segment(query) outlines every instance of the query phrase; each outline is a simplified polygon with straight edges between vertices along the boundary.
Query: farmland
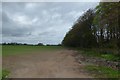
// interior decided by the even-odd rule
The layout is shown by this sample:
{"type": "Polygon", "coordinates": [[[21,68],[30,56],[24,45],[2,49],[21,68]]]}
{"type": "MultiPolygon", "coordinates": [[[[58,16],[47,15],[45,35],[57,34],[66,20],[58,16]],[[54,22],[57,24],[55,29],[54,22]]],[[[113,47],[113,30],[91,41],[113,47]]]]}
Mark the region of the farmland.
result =
{"type": "Polygon", "coordinates": [[[10,45],[7,45],[3,46],[3,63],[4,73],[6,74],[10,73],[9,76],[9,77],[14,78],[47,78],[77,78],[75,77],[79,78],[92,77],[87,74],[79,72],[80,66],[82,70],[83,65],[80,65],[79,67],[79,63],[76,62],[74,57],[71,55],[75,52],[73,50],[69,50],[60,46],[26,46],[16,45],[12,46],[10,45]]]}
{"type": "MultiPolygon", "coordinates": [[[[78,54],[80,55],[79,59],[83,58],[82,57],[82,55],[87,56],[91,54],[86,54],[90,52],[88,51],[83,53],[82,50],[78,49],[80,50],[69,49],[61,46],[38,46],[20,45],[4,45],[2,46],[3,64],[3,76],[8,75],[10,75],[7,77],[14,78],[90,78],[94,77],[93,73],[90,73],[91,72],[94,72],[94,68],[101,72],[101,74],[106,75],[105,77],[109,77],[116,78],[119,76],[118,73],[118,71],[103,66],[103,68],[96,67],[96,65],[90,65],[84,61],[80,61],[80,63],[78,63],[73,55],[77,53],[78,54]],[[109,73],[106,74],[103,69],[109,69],[109,73]],[[113,74],[115,75],[110,75],[113,74]],[[87,69],[87,73],[86,71],[87,69]],[[89,73],[89,69],[90,71],[89,73]],[[32,74],[29,74],[30,73],[32,74]]],[[[94,74],[96,74],[95,76],[102,78],[103,78],[103,76],[99,76],[99,73],[97,73],[96,70],[94,74]]],[[[91,56],[88,57],[101,57],[98,55],[99,56],[95,56],[93,55],[97,53],[95,52],[93,52],[91,56]]]]}
{"type": "Polygon", "coordinates": [[[2,52],[3,50],[2,55],[5,56],[14,55],[25,54],[29,54],[34,52],[38,52],[51,51],[55,51],[61,49],[63,49],[63,47],[59,46],[35,46],[21,45],[14,45],[16,46],[10,45],[3,45],[2,48],[2,52]]]}

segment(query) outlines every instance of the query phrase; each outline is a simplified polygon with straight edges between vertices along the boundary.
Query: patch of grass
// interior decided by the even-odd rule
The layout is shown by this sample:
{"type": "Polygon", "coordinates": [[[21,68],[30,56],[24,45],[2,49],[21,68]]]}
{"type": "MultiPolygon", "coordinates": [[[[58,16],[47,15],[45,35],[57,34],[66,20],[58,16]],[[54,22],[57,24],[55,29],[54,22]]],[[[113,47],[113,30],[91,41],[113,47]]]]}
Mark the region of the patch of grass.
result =
{"type": "Polygon", "coordinates": [[[117,55],[113,54],[113,52],[112,52],[108,50],[109,51],[104,51],[103,49],[103,51],[96,49],[97,50],[93,49],[82,49],[77,51],[82,51],[81,54],[82,54],[89,57],[97,57],[101,58],[112,61],[120,61],[120,57],[117,55]]]}
{"type": "Polygon", "coordinates": [[[84,68],[86,69],[91,73],[89,74],[93,74],[95,77],[100,78],[119,78],[120,76],[120,71],[114,70],[114,69],[103,66],[102,66],[89,65],[84,68]]]}
{"type": "Polygon", "coordinates": [[[31,53],[39,52],[48,51],[54,51],[64,49],[63,47],[59,46],[34,46],[20,45],[3,45],[2,48],[2,54],[3,56],[14,55],[20,54],[31,53]]]}
{"type": "Polygon", "coordinates": [[[2,45],[0,45],[0,57],[2,57],[2,45]]]}
{"type": "Polygon", "coordinates": [[[90,57],[100,57],[100,53],[97,52],[93,50],[83,50],[83,55],[86,55],[90,57]]]}
{"type": "Polygon", "coordinates": [[[114,61],[118,61],[120,58],[119,57],[112,54],[101,54],[101,57],[107,60],[114,61]]]}
{"type": "Polygon", "coordinates": [[[2,69],[0,69],[0,79],[2,79],[2,69]]]}
{"type": "Polygon", "coordinates": [[[2,72],[2,80],[3,80],[8,77],[8,76],[10,73],[10,71],[3,69],[2,72]]]}

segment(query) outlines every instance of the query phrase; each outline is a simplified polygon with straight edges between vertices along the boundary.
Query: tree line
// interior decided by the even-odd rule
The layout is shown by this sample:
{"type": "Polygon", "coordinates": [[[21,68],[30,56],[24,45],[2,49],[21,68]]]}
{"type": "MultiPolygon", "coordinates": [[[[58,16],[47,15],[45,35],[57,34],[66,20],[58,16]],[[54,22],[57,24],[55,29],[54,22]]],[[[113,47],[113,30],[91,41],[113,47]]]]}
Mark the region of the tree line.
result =
{"type": "Polygon", "coordinates": [[[12,42],[8,43],[4,42],[4,43],[1,44],[4,45],[23,45],[36,46],[61,46],[61,44],[42,44],[44,43],[32,44],[22,43],[12,42]]]}
{"type": "Polygon", "coordinates": [[[120,17],[120,6],[119,2],[100,2],[98,6],[97,5],[95,9],[90,9],[86,11],[83,15],[79,17],[72,27],[73,28],[69,31],[67,33],[62,42],[62,45],[72,47],[90,48],[98,47],[103,48],[120,48],[120,19],[119,21],[120,17]]]}
{"type": "Polygon", "coordinates": [[[25,43],[20,43],[14,42],[8,43],[4,42],[4,43],[1,44],[4,45],[29,45],[25,43]]]}

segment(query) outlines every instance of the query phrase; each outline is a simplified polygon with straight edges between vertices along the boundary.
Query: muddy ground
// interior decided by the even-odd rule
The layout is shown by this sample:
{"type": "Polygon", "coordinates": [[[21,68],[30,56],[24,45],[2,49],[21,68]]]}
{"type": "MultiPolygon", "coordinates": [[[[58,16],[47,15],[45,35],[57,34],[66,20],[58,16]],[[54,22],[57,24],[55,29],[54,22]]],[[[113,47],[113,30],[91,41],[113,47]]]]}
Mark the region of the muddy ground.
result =
{"type": "Polygon", "coordinates": [[[3,67],[4,69],[8,69],[11,72],[9,76],[11,78],[91,78],[91,76],[84,72],[84,68],[83,70],[84,64],[81,64],[77,62],[72,54],[73,54],[76,52],[72,50],[60,50],[58,51],[54,51],[48,52],[50,51],[43,52],[29,53],[31,54],[17,55],[7,56],[3,57],[3,67]]]}

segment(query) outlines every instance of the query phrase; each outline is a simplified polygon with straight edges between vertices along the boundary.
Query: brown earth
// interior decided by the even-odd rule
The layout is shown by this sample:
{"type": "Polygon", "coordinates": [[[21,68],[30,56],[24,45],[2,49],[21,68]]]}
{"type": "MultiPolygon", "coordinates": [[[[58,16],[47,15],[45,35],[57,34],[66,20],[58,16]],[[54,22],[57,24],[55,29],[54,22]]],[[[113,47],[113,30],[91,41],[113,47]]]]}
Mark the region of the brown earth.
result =
{"type": "Polygon", "coordinates": [[[21,55],[17,55],[7,56],[3,57],[3,68],[6,69],[10,70],[11,73],[10,73],[9,77],[12,78],[93,78],[90,76],[86,73],[85,73],[83,68],[84,66],[84,64],[79,64],[72,55],[73,53],[74,55],[74,51],[72,50],[58,50],[60,51],[55,51],[47,52],[49,51],[43,52],[39,52],[28,54],[21,55]]]}

